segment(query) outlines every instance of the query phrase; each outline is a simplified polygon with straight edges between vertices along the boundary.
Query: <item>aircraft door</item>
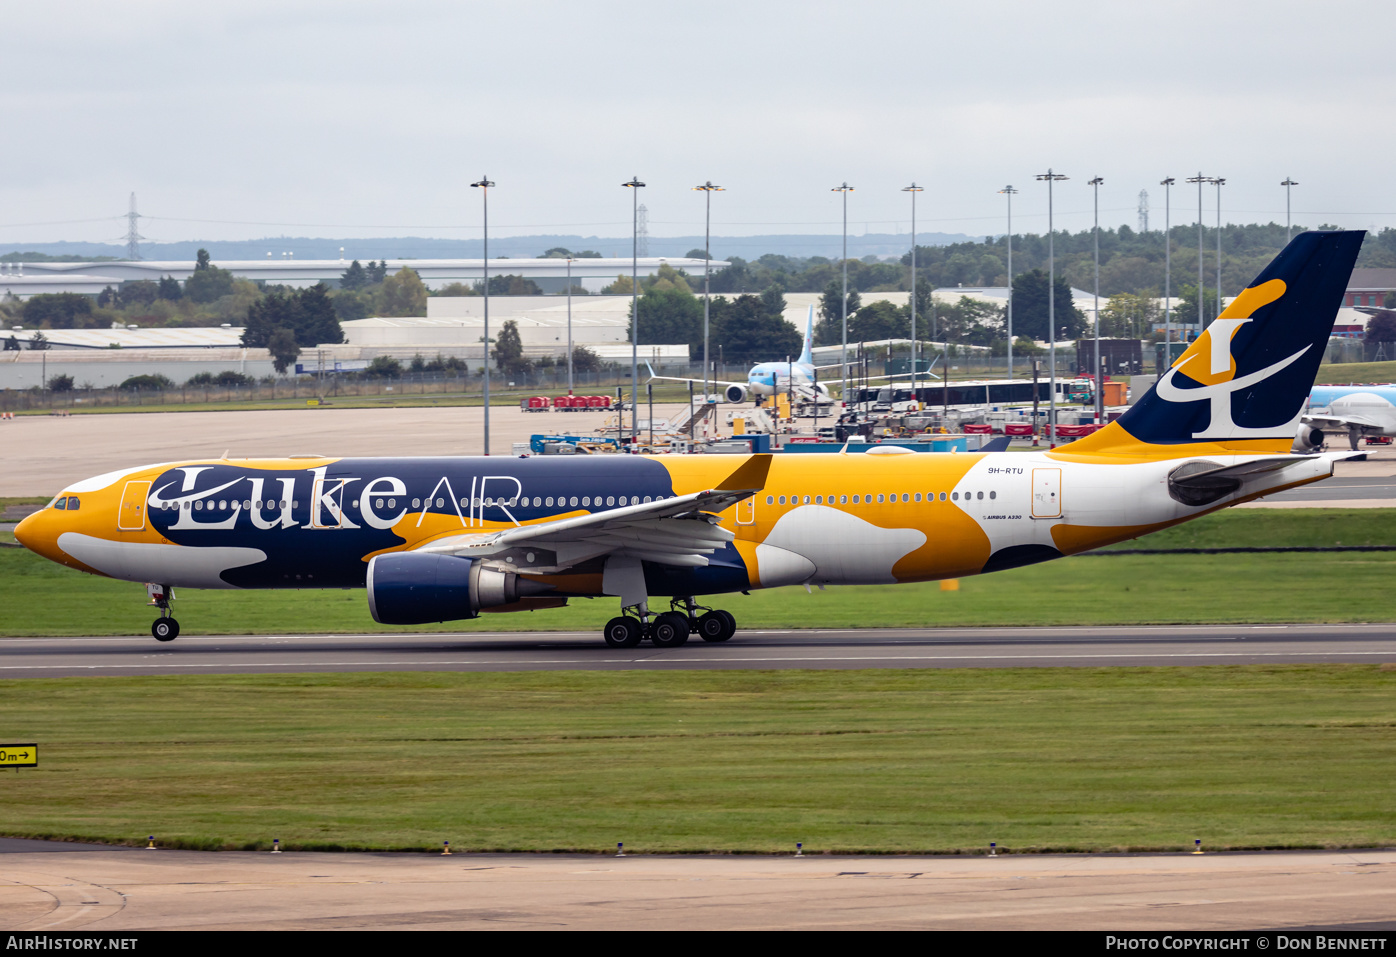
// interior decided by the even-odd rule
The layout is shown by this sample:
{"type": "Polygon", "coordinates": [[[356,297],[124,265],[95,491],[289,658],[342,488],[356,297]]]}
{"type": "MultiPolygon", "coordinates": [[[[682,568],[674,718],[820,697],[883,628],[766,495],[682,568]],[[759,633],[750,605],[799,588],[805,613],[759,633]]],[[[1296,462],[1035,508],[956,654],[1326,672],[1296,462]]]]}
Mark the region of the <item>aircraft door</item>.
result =
{"type": "Polygon", "coordinates": [[[1032,470],[1032,518],[1037,519],[1061,518],[1061,468],[1040,468],[1032,470]]]}
{"type": "Polygon", "coordinates": [[[736,507],[736,524],[741,525],[751,525],[755,524],[755,511],[757,495],[753,495],[738,503],[736,507]]]}
{"type": "Polygon", "coordinates": [[[139,531],[144,529],[148,495],[151,484],[149,481],[131,481],[125,484],[117,517],[117,528],[122,531],[139,531]]]}

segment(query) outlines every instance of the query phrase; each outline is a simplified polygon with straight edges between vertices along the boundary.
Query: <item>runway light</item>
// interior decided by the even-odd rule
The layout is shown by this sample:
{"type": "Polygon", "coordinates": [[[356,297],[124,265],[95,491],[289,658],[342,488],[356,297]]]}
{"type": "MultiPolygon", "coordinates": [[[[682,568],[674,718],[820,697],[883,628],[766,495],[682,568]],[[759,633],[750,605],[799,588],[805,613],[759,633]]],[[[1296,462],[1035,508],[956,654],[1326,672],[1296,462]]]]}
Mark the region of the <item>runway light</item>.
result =
{"type": "Polygon", "coordinates": [[[146,849],[157,849],[154,840],[154,836],[150,835],[148,838],[148,844],[146,849]]]}
{"type": "Polygon", "coordinates": [[[623,843],[618,841],[617,846],[617,852],[616,857],[624,857],[626,856],[623,850],[623,843]]]}
{"type": "Polygon", "coordinates": [[[282,853],[282,852],[279,846],[279,839],[273,839],[273,848],[271,853],[282,853]]]}
{"type": "Polygon", "coordinates": [[[990,846],[990,850],[989,857],[997,857],[996,846],[996,842],[991,842],[990,846]]]}
{"type": "Polygon", "coordinates": [[[1195,855],[1200,855],[1204,853],[1201,848],[1201,839],[1195,839],[1195,848],[1192,853],[1195,855]]]}
{"type": "Polygon", "coordinates": [[[803,857],[802,846],[802,842],[797,842],[796,846],[797,848],[796,854],[793,856],[798,857],[803,857]]]}
{"type": "Polygon", "coordinates": [[[451,855],[449,841],[443,841],[443,848],[442,855],[447,856],[451,855]]]}

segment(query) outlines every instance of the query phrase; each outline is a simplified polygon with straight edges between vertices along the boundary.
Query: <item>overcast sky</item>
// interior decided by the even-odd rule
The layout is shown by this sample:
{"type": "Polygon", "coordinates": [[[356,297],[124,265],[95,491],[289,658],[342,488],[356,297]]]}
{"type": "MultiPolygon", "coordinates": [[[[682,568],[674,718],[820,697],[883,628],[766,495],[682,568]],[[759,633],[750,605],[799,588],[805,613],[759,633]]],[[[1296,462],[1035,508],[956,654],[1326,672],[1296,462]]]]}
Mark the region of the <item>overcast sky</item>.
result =
{"type": "MultiPolygon", "coordinates": [[[[728,188],[713,197],[715,234],[838,232],[840,182],[856,187],[848,202],[850,233],[909,230],[909,201],[899,188],[917,181],[919,228],[976,234],[1004,231],[1002,186],[1016,185],[1015,232],[1046,229],[1046,188],[1033,177],[1051,167],[1071,177],[1056,187],[1057,228],[1080,229],[1091,225],[1090,177],[1100,174],[1101,223],[1135,225],[1139,190],[1148,188],[1155,229],[1163,219],[1163,176],[1175,176],[1173,222],[1195,222],[1198,192],[1181,181],[1191,175],[1224,176],[1223,220],[1284,222],[1283,178],[1293,176],[1296,223],[1396,227],[1393,185],[1396,6],[1388,2],[930,2],[758,3],[453,2],[5,3],[0,3],[0,129],[0,242],[119,239],[129,192],[138,193],[144,235],[159,241],[293,235],[479,237],[480,196],[467,184],[489,173],[492,233],[629,235],[631,194],[619,184],[638,174],[655,236],[702,232],[703,197],[689,188],[708,179],[728,188]]],[[[1204,218],[1213,221],[1215,189],[1207,187],[1204,218]]]]}

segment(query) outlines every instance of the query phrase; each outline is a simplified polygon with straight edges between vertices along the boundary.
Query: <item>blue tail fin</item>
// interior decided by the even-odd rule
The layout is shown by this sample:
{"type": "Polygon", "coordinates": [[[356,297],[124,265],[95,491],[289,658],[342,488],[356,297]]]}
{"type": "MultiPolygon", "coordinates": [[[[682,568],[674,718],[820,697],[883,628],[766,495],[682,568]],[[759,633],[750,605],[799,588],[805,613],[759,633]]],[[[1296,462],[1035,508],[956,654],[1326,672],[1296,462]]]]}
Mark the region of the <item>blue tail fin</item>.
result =
{"type": "Polygon", "coordinates": [[[807,319],[807,327],[804,334],[803,347],[802,351],[798,360],[799,364],[813,365],[812,348],[814,317],[814,308],[812,304],[809,308],[807,319]]]}
{"type": "MultiPolygon", "coordinates": [[[[1116,424],[1136,440],[1158,446],[1211,441],[1263,450],[1287,450],[1294,436],[1365,234],[1361,231],[1306,232],[1296,237],[1250,284],[1160,378],[1156,385],[1120,418],[1116,424]]],[[[1103,447],[1112,443],[1109,428],[1093,436],[1103,447]]]]}

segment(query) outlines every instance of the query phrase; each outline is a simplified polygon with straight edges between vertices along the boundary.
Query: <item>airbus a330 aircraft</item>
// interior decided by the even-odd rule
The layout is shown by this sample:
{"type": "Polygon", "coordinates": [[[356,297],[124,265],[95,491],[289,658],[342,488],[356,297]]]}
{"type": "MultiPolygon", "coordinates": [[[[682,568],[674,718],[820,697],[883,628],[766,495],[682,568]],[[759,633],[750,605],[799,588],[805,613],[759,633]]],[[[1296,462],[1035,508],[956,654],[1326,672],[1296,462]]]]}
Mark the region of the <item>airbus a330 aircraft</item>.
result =
{"type": "Polygon", "coordinates": [[[932,455],[888,448],[857,454],[439,458],[194,460],[133,468],[74,483],[15,530],[23,545],[63,565],[145,585],[160,614],[151,631],[165,641],[180,630],[168,611],[173,588],[366,588],[369,611],[379,623],[426,623],[565,604],[570,597],[617,597],[622,611],[603,631],[611,646],[680,645],[694,632],[709,641],[727,641],[736,627],[731,614],[697,605],[697,597],[794,584],[827,585],[926,581],[1009,569],[1126,540],[1247,500],[1326,478],[1347,453],[1302,455],[1289,452],[1363,233],[1310,231],[1295,239],[1117,423],[1055,451],[932,455]],[[670,611],[652,617],[650,600],[669,597],[670,611]]]}

